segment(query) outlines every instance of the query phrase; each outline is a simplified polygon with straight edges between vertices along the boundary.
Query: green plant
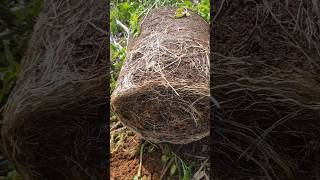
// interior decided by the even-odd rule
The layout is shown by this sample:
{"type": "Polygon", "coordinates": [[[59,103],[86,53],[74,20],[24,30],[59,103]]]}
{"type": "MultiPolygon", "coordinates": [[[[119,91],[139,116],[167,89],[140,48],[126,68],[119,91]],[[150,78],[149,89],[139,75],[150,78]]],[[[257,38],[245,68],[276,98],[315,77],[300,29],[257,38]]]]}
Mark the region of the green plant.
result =
{"type": "MultiPolygon", "coordinates": [[[[31,1],[25,0],[2,0],[0,3],[0,110],[1,110],[14,86],[20,71],[20,63],[28,44],[28,41],[31,36],[35,19],[38,15],[42,7],[43,0],[35,0],[31,1]]],[[[22,179],[15,170],[11,170],[4,179],[7,180],[20,180],[22,179]]],[[[0,121],[2,118],[2,111],[0,111],[0,121]]],[[[12,167],[8,168],[11,169],[12,167]]]]}
{"type": "Polygon", "coordinates": [[[127,136],[127,133],[123,132],[120,132],[116,133],[111,133],[110,136],[110,147],[111,153],[116,152],[124,143],[127,136]]]}
{"type": "Polygon", "coordinates": [[[0,80],[2,83],[2,88],[0,91],[0,102],[5,102],[7,97],[11,90],[13,86],[18,74],[20,70],[20,64],[15,60],[14,55],[11,49],[10,50],[9,42],[3,39],[2,44],[4,48],[4,56],[2,57],[3,61],[3,65],[4,66],[0,67],[0,80]]]}
{"type": "Polygon", "coordinates": [[[22,179],[18,173],[14,170],[10,172],[9,172],[5,178],[3,179],[6,180],[22,180],[22,179]]]}
{"type": "Polygon", "coordinates": [[[16,1],[8,0],[4,0],[0,2],[0,69],[0,110],[7,100],[7,98],[11,91],[17,78],[17,76],[20,70],[20,63],[32,32],[35,19],[39,13],[41,9],[43,0],[26,1],[20,0],[16,1]]]}
{"type": "Polygon", "coordinates": [[[146,142],[142,144],[141,143],[140,152],[139,166],[137,174],[134,176],[134,180],[140,180],[141,179],[142,180],[141,175],[142,162],[144,149],[146,142]]]}
{"type": "Polygon", "coordinates": [[[164,170],[162,173],[162,177],[169,172],[169,175],[172,176],[176,175],[178,172],[179,178],[179,179],[184,180],[190,180],[192,177],[192,170],[193,162],[187,163],[173,151],[171,149],[168,144],[165,144],[164,149],[163,148],[161,159],[164,164],[165,162],[164,170]]]}

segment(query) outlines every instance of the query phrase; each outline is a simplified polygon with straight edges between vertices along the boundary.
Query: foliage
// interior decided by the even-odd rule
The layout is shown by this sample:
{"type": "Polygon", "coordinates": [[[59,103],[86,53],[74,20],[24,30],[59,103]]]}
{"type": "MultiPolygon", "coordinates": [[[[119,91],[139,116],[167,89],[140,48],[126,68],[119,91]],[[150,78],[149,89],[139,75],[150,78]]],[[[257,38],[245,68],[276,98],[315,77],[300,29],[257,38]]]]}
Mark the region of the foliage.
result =
{"type": "Polygon", "coordinates": [[[187,16],[185,17],[190,16],[190,14],[186,8],[178,8],[175,12],[174,18],[180,18],[185,16],[187,16]]]}
{"type": "Polygon", "coordinates": [[[9,172],[5,178],[3,179],[6,180],[22,180],[22,179],[19,175],[14,169],[13,171],[9,172]]]}
{"type": "MultiPolygon", "coordinates": [[[[18,74],[20,70],[20,63],[25,51],[32,32],[36,17],[37,17],[40,11],[42,6],[43,0],[2,0],[0,3],[0,110],[6,102],[9,95],[15,83],[18,74]]],[[[8,173],[6,177],[0,177],[6,180],[21,180],[21,178],[15,170],[13,170],[8,173]]],[[[0,113],[0,119],[3,117],[0,113]]]]}
{"type": "Polygon", "coordinates": [[[6,101],[8,96],[12,89],[18,73],[20,69],[20,65],[19,64],[23,56],[28,43],[33,27],[35,20],[41,9],[42,4],[42,0],[35,0],[31,1],[23,0],[4,0],[0,2],[0,69],[0,108],[4,105],[6,101]]]}
{"type": "Polygon", "coordinates": [[[187,163],[175,153],[171,150],[169,145],[167,143],[164,147],[161,158],[162,162],[166,163],[166,166],[170,167],[169,174],[172,176],[178,173],[179,177],[179,179],[186,180],[190,180],[192,177],[192,168],[193,164],[190,162],[187,163]]]}

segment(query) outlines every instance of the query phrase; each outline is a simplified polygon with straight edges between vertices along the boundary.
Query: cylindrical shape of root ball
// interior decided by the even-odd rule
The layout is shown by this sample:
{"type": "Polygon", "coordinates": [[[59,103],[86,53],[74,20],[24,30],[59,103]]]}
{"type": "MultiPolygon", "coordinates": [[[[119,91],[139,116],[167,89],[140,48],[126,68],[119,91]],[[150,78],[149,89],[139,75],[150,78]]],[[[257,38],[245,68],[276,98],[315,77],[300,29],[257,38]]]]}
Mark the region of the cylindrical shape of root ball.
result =
{"type": "Polygon", "coordinates": [[[141,30],[138,37],[130,38],[128,45],[126,62],[122,68],[118,80],[118,84],[111,97],[111,105],[114,112],[123,124],[146,139],[156,143],[163,142],[168,142],[178,144],[186,144],[200,139],[209,135],[210,94],[209,87],[209,25],[202,17],[193,12],[189,12],[190,16],[175,19],[174,15],[177,8],[167,7],[163,7],[152,10],[141,20],[141,30]]]}

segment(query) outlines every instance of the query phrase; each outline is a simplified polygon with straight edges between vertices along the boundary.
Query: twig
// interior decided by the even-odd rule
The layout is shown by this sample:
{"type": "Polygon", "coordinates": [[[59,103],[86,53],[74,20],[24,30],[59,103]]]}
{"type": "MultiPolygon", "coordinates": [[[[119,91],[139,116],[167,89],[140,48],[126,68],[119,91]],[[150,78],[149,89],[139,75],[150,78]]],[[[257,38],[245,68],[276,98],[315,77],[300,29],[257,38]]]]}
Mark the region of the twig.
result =
{"type": "Polygon", "coordinates": [[[116,129],[112,131],[109,132],[116,134],[126,130],[126,127],[121,127],[123,128],[116,129]]]}
{"type": "Polygon", "coordinates": [[[117,26],[118,24],[121,28],[125,29],[124,30],[127,34],[129,37],[130,32],[128,28],[120,21],[117,19],[116,20],[117,26]]]}
{"type": "Polygon", "coordinates": [[[141,177],[141,173],[142,161],[144,146],[145,144],[144,142],[141,146],[140,153],[140,160],[139,165],[138,172],[137,176],[140,177],[141,177]]]}
{"type": "Polygon", "coordinates": [[[123,48],[111,35],[110,38],[110,42],[114,44],[118,50],[121,50],[123,48]]]}
{"type": "Polygon", "coordinates": [[[171,158],[169,162],[168,162],[164,168],[164,170],[162,172],[160,179],[161,180],[163,179],[170,166],[173,162],[174,158],[171,158]]]}
{"type": "Polygon", "coordinates": [[[116,20],[117,25],[118,25],[122,28],[123,28],[127,35],[126,42],[126,48],[127,48],[129,41],[130,33],[129,28],[128,28],[121,22],[117,19],[116,20]]]}
{"type": "Polygon", "coordinates": [[[110,128],[110,131],[112,131],[122,126],[121,122],[120,121],[118,122],[110,128]]]}

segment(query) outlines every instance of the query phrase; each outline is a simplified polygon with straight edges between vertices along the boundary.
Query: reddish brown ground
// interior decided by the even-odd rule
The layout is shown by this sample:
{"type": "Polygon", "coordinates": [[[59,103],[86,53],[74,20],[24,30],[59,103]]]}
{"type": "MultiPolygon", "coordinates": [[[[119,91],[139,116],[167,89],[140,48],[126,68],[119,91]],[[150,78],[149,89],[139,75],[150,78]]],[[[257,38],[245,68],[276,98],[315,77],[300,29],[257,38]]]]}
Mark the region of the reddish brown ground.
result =
{"type": "MultiPolygon", "coordinates": [[[[139,166],[140,150],[140,145],[144,142],[140,138],[133,134],[128,134],[122,146],[115,152],[111,153],[110,162],[111,180],[133,180],[134,176],[137,174],[139,166]]],[[[157,180],[161,179],[162,174],[164,174],[162,180],[175,180],[179,178],[177,173],[173,175],[168,175],[170,174],[168,169],[164,170],[165,163],[161,161],[162,152],[161,150],[164,146],[164,144],[159,144],[155,147],[153,151],[149,152],[148,153],[148,149],[153,145],[149,145],[145,146],[143,155],[141,176],[143,180],[157,180]]],[[[190,162],[191,161],[195,163],[194,169],[197,170],[203,161],[198,159],[200,156],[205,158],[209,158],[208,139],[206,138],[189,144],[183,145],[176,145],[170,144],[171,150],[180,157],[186,162],[190,162]]]]}
{"type": "MultiPolygon", "coordinates": [[[[111,154],[110,163],[111,176],[111,180],[130,180],[134,178],[138,171],[139,166],[140,146],[142,140],[135,135],[131,135],[126,138],[124,145],[116,152],[111,154]]],[[[161,174],[164,164],[161,160],[161,153],[159,149],[154,150],[156,151],[150,152],[144,152],[143,155],[141,176],[145,178],[142,179],[148,180],[153,179],[151,180],[156,180],[160,179],[161,174]]]]}

